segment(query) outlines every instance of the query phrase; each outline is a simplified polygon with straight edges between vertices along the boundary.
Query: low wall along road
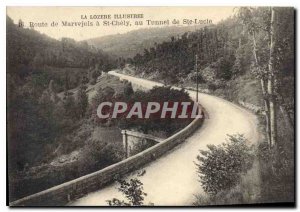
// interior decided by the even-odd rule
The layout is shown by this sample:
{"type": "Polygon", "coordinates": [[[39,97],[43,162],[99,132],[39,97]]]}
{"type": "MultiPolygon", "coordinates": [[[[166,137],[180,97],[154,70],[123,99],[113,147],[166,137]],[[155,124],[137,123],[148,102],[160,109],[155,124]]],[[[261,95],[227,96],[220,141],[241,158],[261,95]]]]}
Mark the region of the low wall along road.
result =
{"type": "Polygon", "coordinates": [[[149,147],[154,145],[163,141],[163,139],[147,134],[145,134],[138,132],[126,130],[122,130],[123,143],[123,147],[125,154],[125,158],[127,158],[135,154],[138,149],[136,149],[136,147],[143,146],[147,146],[149,147]]]}

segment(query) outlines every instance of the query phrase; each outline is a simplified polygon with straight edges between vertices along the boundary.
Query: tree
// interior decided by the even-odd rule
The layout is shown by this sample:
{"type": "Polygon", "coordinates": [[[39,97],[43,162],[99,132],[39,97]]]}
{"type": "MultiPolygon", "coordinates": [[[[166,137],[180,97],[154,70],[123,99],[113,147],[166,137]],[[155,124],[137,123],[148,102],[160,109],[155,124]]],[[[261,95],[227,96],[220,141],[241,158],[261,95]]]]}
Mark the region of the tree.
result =
{"type": "Polygon", "coordinates": [[[20,28],[24,28],[24,22],[20,19],[19,18],[18,25],[20,28]]]}
{"type": "Polygon", "coordinates": [[[65,110],[65,116],[68,118],[72,119],[76,119],[78,116],[76,108],[76,104],[75,99],[73,95],[67,93],[63,102],[64,112],[65,110]]]}
{"type": "Polygon", "coordinates": [[[222,191],[231,189],[240,182],[241,175],[251,168],[253,163],[254,155],[252,147],[247,146],[247,140],[241,135],[228,135],[229,139],[226,143],[218,146],[212,145],[207,146],[208,150],[200,150],[200,155],[197,156],[198,163],[196,163],[197,171],[199,174],[200,181],[205,192],[213,196],[222,191]]]}
{"type": "Polygon", "coordinates": [[[70,88],[70,79],[69,74],[66,70],[65,73],[65,78],[64,76],[65,86],[64,87],[65,95],[68,95],[66,94],[70,88]]]}
{"type": "Polygon", "coordinates": [[[118,58],[116,62],[119,69],[121,69],[125,68],[126,60],[124,58],[120,57],[121,58],[118,58]]]}
{"type": "Polygon", "coordinates": [[[130,97],[133,93],[134,95],[134,93],[131,82],[125,81],[124,90],[124,96],[126,97],[130,97]]]}
{"type": "Polygon", "coordinates": [[[143,191],[143,184],[139,179],[135,178],[134,178],[127,181],[125,180],[119,180],[120,187],[118,189],[125,197],[128,201],[128,202],[123,201],[125,200],[120,200],[116,198],[114,198],[111,200],[107,200],[109,206],[139,206],[143,205],[145,195],[146,196],[148,195],[144,192],[143,191]]]}
{"type": "Polygon", "coordinates": [[[275,17],[276,13],[274,7],[272,7],[270,12],[271,13],[270,28],[268,32],[269,40],[269,45],[270,51],[269,49],[268,76],[268,90],[267,88],[269,98],[270,116],[270,138],[271,146],[276,145],[277,145],[277,127],[276,116],[277,112],[276,107],[276,99],[274,90],[275,88],[275,84],[274,86],[275,80],[275,72],[274,68],[275,62],[275,41],[274,37],[275,29],[275,17]]]}
{"type": "Polygon", "coordinates": [[[93,70],[91,74],[91,78],[90,82],[92,85],[96,84],[96,83],[98,76],[102,75],[101,74],[99,70],[95,69],[96,70],[93,70]]]}
{"type": "MultiPolygon", "coordinates": [[[[151,114],[149,118],[139,119],[135,117],[128,119],[126,117],[127,115],[122,116],[117,119],[119,127],[123,129],[127,129],[129,128],[140,131],[144,133],[149,133],[149,131],[161,131],[165,132],[168,136],[188,125],[192,120],[192,118],[180,119],[180,121],[174,121],[174,119],[170,117],[172,113],[167,113],[165,118],[161,120],[160,116],[161,110],[156,113],[151,114]]],[[[180,90],[174,89],[170,87],[154,87],[148,91],[143,91],[139,90],[129,96],[130,98],[124,96],[124,101],[127,101],[129,103],[137,102],[141,102],[143,112],[144,114],[148,102],[159,102],[161,105],[161,109],[163,103],[166,102],[172,103],[177,102],[190,102],[192,106],[194,102],[191,99],[188,93],[184,89],[180,90]]],[[[187,110],[188,117],[191,117],[192,110],[187,110]]],[[[179,103],[178,110],[179,111],[182,109],[179,103]]]]}
{"type": "Polygon", "coordinates": [[[81,85],[79,88],[79,89],[77,93],[77,103],[78,111],[80,115],[81,118],[84,117],[87,109],[88,103],[88,97],[86,93],[86,87],[85,85],[81,85]]]}
{"type": "Polygon", "coordinates": [[[83,84],[87,84],[89,81],[88,77],[85,75],[83,77],[82,75],[81,83],[83,84]]]}
{"type": "Polygon", "coordinates": [[[254,67],[254,74],[260,79],[262,92],[264,99],[265,110],[266,124],[266,129],[267,139],[271,149],[277,142],[277,135],[276,112],[276,108],[275,85],[274,87],[275,79],[274,61],[275,55],[274,56],[275,48],[275,41],[274,37],[275,29],[275,9],[271,8],[268,10],[264,9],[260,11],[255,10],[252,8],[243,7],[239,9],[238,15],[240,19],[246,28],[252,40],[253,47],[254,67]],[[257,34],[266,34],[268,46],[269,51],[266,54],[263,49],[259,53],[257,45],[257,34]],[[259,16],[259,14],[253,14],[259,12],[260,12],[260,16],[263,16],[262,20],[255,19],[255,16],[259,16]],[[268,66],[264,65],[264,61],[268,63],[268,66]]]}
{"type": "MultiPolygon", "coordinates": [[[[82,158],[81,163],[85,170],[86,170],[85,173],[91,173],[91,172],[99,170],[110,165],[118,162],[122,160],[123,156],[123,151],[122,147],[111,142],[106,142],[99,140],[95,140],[91,139],[89,140],[84,142],[84,146],[82,150],[82,158]]],[[[89,128],[86,128],[86,134],[90,134],[87,136],[83,138],[85,139],[91,137],[91,132],[92,134],[93,130],[89,128]]]]}

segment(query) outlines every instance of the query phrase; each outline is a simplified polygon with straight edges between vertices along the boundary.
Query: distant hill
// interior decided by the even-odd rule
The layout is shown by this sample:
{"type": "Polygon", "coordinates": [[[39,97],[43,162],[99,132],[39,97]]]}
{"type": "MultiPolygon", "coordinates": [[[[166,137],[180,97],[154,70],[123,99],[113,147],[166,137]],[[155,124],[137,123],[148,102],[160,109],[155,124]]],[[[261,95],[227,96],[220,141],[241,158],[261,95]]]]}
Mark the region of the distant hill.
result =
{"type": "Polygon", "coordinates": [[[7,17],[6,25],[7,45],[7,71],[14,80],[20,80],[15,84],[21,86],[30,78],[35,77],[40,78],[36,81],[43,85],[44,90],[49,84],[50,80],[54,80],[54,84],[57,90],[58,91],[62,91],[66,85],[70,88],[74,88],[78,86],[83,79],[88,77],[88,71],[92,71],[97,69],[97,71],[108,71],[114,68],[115,63],[114,58],[112,58],[101,50],[89,45],[86,41],[78,42],[70,38],[63,38],[59,40],[54,39],[46,35],[34,30],[20,27],[14,24],[12,19],[7,17]],[[68,83],[65,82],[68,77],[68,83]],[[41,79],[44,79],[43,83],[41,79]]]}
{"type": "Polygon", "coordinates": [[[34,30],[20,27],[14,24],[12,20],[7,16],[7,61],[9,65],[14,65],[20,64],[28,66],[45,66],[78,68],[88,68],[98,63],[98,65],[104,65],[104,63],[108,63],[108,56],[99,49],[95,49],[93,46],[89,46],[86,41],[78,42],[70,38],[63,38],[59,41],[49,37],[34,30]]]}
{"type": "Polygon", "coordinates": [[[160,43],[164,41],[169,41],[172,36],[180,36],[186,32],[195,31],[195,26],[182,27],[170,26],[172,27],[154,28],[150,28],[134,30],[124,34],[118,34],[105,36],[91,39],[87,40],[88,44],[89,44],[101,49],[106,52],[114,55],[120,57],[126,57],[124,58],[132,57],[138,53],[143,53],[144,49],[147,48],[153,47],[155,43],[160,43]]]}

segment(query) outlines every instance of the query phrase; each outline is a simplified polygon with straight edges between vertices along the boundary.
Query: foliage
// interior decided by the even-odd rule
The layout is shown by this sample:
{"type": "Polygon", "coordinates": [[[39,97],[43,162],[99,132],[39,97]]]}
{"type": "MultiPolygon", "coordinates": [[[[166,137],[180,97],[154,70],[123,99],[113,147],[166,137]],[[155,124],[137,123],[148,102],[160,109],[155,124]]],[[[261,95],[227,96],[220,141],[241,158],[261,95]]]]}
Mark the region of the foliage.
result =
{"type": "MultiPolygon", "coordinates": [[[[166,132],[168,136],[177,131],[188,125],[192,120],[191,118],[184,119],[180,119],[180,123],[171,118],[169,113],[167,113],[166,118],[162,119],[160,117],[159,112],[157,113],[151,114],[149,118],[142,119],[138,119],[132,118],[133,119],[128,119],[124,117],[120,117],[118,120],[118,125],[122,128],[126,129],[131,128],[135,129],[144,133],[148,133],[149,130],[156,131],[162,131],[166,132]]],[[[185,90],[180,90],[174,89],[170,87],[155,87],[148,91],[138,91],[131,95],[129,99],[127,98],[126,100],[128,103],[141,102],[142,105],[146,105],[149,102],[157,102],[161,104],[161,108],[164,102],[171,102],[169,103],[178,102],[191,102],[193,105],[193,102],[185,90]]],[[[191,113],[191,110],[186,112],[191,113]]]]}
{"type": "Polygon", "coordinates": [[[95,84],[96,84],[97,79],[101,74],[102,73],[98,70],[96,69],[92,71],[91,74],[90,84],[94,85],[95,84]]]}
{"type": "Polygon", "coordinates": [[[78,111],[81,117],[84,117],[88,106],[88,97],[86,93],[86,86],[82,85],[79,88],[77,95],[77,103],[78,111]]]}
{"type": "Polygon", "coordinates": [[[196,81],[197,83],[197,79],[199,83],[205,83],[205,80],[202,75],[198,73],[198,77],[196,73],[190,73],[188,76],[188,77],[191,81],[195,83],[196,81]]]}
{"type": "MultiPolygon", "coordinates": [[[[31,194],[36,193],[49,188],[99,170],[119,161],[123,158],[123,150],[121,141],[111,142],[100,140],[95,140],[93,136],[95,129],[92,123],[85,120],[78,126],[73,128],[70,133],[64,133],[51,147],[56,147],[44,149],[40,147],[29,153],[35,154],[36,158],[42,155],[43,163],[39,162],[34,167],[30,164],[24,168],[26,170],[16,172],[16,170],[11,170],[9,183],[10,189],[10,199],[13,200],[18,199],[31,194]],[[64,156],[68,156],[69,160],[65,161],[61,161],[64,156]],[[77,156],[71,156],[73,152],[78,152],[77,156]],[[51,164],[56,161],[56,166],[51,164]],[[53,153],[55,157],[53,159],[53,153]]],[[[105,133],[106,137],[119,131],[116,129],[109,133],[105,133]]],[[[24,153],[28,153],[29,149],[27,146],[24,153]]],[[[73,121],[66,126],[70,127],[73,121]]]]}
{"type": "Polygon", "coordinates": [[[131,82],[125,81],[124,90],[124,96],[130,98],[130,96],[134,93],[131,82]]]}
{"type": "Polygon", "coordinates": [[[86,143],[83,149],[82,156],[82,160],[80,161],[82,168],[83,169],[85,173],[89,173],[93,171],[99,170],[105,167],[115,163],[123,159],[124,155],[123,154],[123,150],[121,145],[117,145],[113,143],[100,141],[98,140],[91,140],[87,142],[86,143]]]}
{"type": "Polygon", "coordinates": [[[74,96],[72,95],[67,94],[64,101],[63,100],[63,105],[66,117],[72,119],[77,119],[78,115],[77,113],[77,109],[74,96]]]}
{"type": "MultiPolygon", "coordinates": [[[[8,144],[8,167],[10,175],[10,199],[20,198],[78,177],[104,167],[120,159],[118,154],[122,154],[115,144],[102,145],[103,152],[96,148],[101,155],[101,163],[93,164],[88,167],[82,163],[61,164],[64,168],[51,166],[51,162],[57,157],[82,148],[91,135],[88,129],[83,129],[84,123],[90,121],[86,114],[88,106],[88,99],[84,86],[80,87],[78,93],[68,90],[76,88],[82,83],[88,83],[89,70],[93,70],[90,76],[94,78],[103,71],[107,71],[115,67],[114,62],[109,56],[100,50],[88,45],[84,42],[77,42],[71,39],[64,38],[59,41],[43,35],[32,29],[21,28],[15,25],[11,19],[7,16],[7,78],[8,84],[7,88],[8,144]],[[65,94],[62,99],[58,99],[57,93],[65,90],[65,94]]],[[[90,158],[91,162],[98,160],[90,158]]],[[[85,148],[84,152],[89,152],[85,148]]]]}
{"type": "Polygon", "coordinates": [[[294,156],[293,149],[286,144],[280,145],[277,150],[273,149],[270,149],[267,142],[262,142],[259,146],[257,151],[258,157],[260,164],[261,174],[262,188],[261,186],[262,196],[261,201],[268,202],[290,202],[294,201],[294,176],[294,156]]]}
{"type": "Polygon", "coordinates": [[[195,206],[207,206],[224,205],[243,204],[248,204],[251,202],[248,200],[245,201],[245,200],[243,196],[245,193],[245,189],[244,191],[239,185],[229,190],[219,192],[219,193],[213,196],[212,195],[206,196],[208,195],[196,195],[195,198],[195,202],[192,204],[195,206]]]}
{"type": "Polygon", "coordinates": [[[229,135],[229,140],[221,145],[217,146],[213,145],[208,145],[208,150],[200,150],[200,155],[197,156],[198,163],[196,164],[199,175],[200,181],[205,192],[211,195],[215,195],[219,192],[232,188],[239,183],[240,178],[242,174],[246,172],[252,165],[254,157],[252,147],[246,145],[247,140],[241,135],[229,135]]]}
{"type": "Polygon", "coordinates": [[[126,198],[128,202],[123,201],[125,200],[120,200],[116,198],[114,198],[111,200],[107,200],[109,206],[141,206],[143,205],[144,197],[148,195],[144,192],[143,191],[143,184],[139,179],[135,178],[134,178],[127,181],[125,180],[119,180],[120,187],[118,189],[125,197],[126,198]]]}
{"type": "Polygon", "coordinates": [[[265,7],[257,9],[244,7],[239,10],[238,17],[247,30],[252,39],[253,53],[255,59],[252,63],[251,70],[253,75],[260,79],[262,86],[262,93],[265,94],[264,99],[265,110],[264,112],[266,121],[265,122],[266,138],[267,142],[261,143],[258,148],[258,157],[261,170],[261,201],[266,202],[291,202],[295,201],[294,196],[294,148],[294,136],[293,121],[285,106],[289,105],[294,109],[294,74],[295,70],[294,63],[294,20],[295,12],[293,8],[265,7]]]}
{"type": "Polygon", "coordinates": [[[218,62],[221,71],[218,71],[218,78],[229,80],[232,76],[232,71],[235,59],[235,50],[238,46],[239,40],[237,35],[241,32],[242,28],[236,24],[236,19],[229,19],[213,27],[205,27],[193,32],[184,33],[176,38],[172,37],[170,41],[166,41],[159,44],[152,48],[144,50],[144,54],[138,54],[128,61],[135,65],[138,73],[143,73],[150,76],[154,75],[155,78],[159,80],[164,79],[166,84],[177,84],[181,79],[186,78],[189,74],[194,72],[195,59],[195,55],[198,54],[198,66],[199,70],[207,68],[211,63],[218,62]]]}
{"type": "Polygon", "coordinates": [[[149,28],[142,28],[128,32],[123,34],[119,34],[103,36],[96,38],[88,39],[88,43],[109,53],[118,57],[130,58],[134,56],[139,53],[143,53],[145,48],[152,48],[158,44],[164,41],[168,41],[172,35],[181,35],[187,31],[191,31],[194,30],[194,26],[181,27],[173,26],[165,27],[155,28],[157,27],[149,28]]]}
{"type": "Polygon", "coordinates": [[[86,41],[80,42],[76,42],[75,40],[67,38],[62,38],[60,42],[47,36],[39,33],[32,29],[21,28],[16,26],[11,19],[7,16],[7,51],[7,62],[9,67],[14,67],[22,64],[33,67],[49,66],[60,67],[77,67],[85,68],[98,66],[105,71],[114,63],[106,54],[99,50],[88,45],[86,41]]]}

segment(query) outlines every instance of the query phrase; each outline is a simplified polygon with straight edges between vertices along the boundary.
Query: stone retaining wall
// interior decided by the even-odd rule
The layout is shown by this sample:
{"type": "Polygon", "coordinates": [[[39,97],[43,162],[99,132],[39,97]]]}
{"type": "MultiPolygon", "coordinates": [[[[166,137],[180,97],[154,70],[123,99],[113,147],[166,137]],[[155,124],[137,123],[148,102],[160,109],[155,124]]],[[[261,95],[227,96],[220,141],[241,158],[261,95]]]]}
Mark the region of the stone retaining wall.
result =
{"type": "Polygon", "coordinates": [[[151,135],[133,131],[127,130],[122,130],[121,133],[122,133],[123,141],[123,147],[125,154],[125,158],[127,158],[137,153],[136,151],[140,152],[141,151],[145,149],[145,148],[142,147],[149,147],[161,142],[161,141],[165,140],[151,135]],[[143,148],[142,150],[138,148],[143,148]]]}

